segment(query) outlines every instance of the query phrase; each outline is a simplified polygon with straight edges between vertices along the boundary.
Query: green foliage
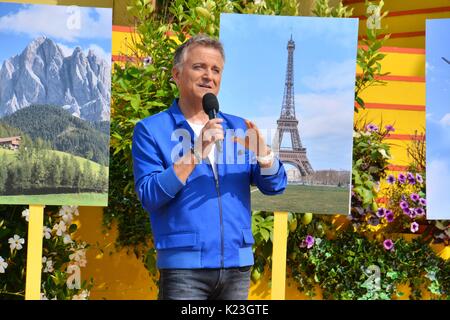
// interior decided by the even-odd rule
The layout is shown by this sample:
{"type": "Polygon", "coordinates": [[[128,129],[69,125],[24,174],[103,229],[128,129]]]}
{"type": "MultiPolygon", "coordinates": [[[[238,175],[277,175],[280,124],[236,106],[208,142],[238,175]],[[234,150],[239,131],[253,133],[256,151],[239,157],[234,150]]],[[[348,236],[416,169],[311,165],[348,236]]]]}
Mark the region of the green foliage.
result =
{"type": "Polygon", "coordinates": [[[289,238],[288,247],[289,256],[288,265],[301,290],[312,296],[316,295],[314,287],[317,285],[321,288],[324,299],[360,300],[377,299],[390,299],[398,294],[397,287],[401,284],[409,284],[411,288],[411,299],[422,299],[421,293],[424,288],[433,294],[435,298],[445,299],[448,295],[449,262],[438,257],[428,245],[416,239],[408,242],[401,238],[394,241],[394,250],[386,250],[380,241],[368,238],[358,233],[349,231],[339,232],[334,239],[324,236],[323,232],[317,231],[317,226],[323,225],[324,221],[317,218],[308,228],[302,226],[289,238]],[[314,245],[309,249],[300,245],[308,234],[315,238],[314,245]]]}
{"type": "Polygon", "coordinates": [[[359,128],[355,128],[353,136],[352,178],[351,218],[354,224],[357,228],[362,224],[363,228],[367,222],[376,226],[379,222],[376,213],[378,208],[375,200],[378,195],[378,188],[380,180],[385,177],[389,159],[391,158],[390,153],[390,146],[384,140],[390,131],[384,128],[380,128],[373,124],[364,124],[359,128]]]}
{"type": "MultiPolygon", "coordinates": [[[[109,122],[99,122],[91,123],[73,116],[68,111],[56,106],[46,106],[48,105],[36,106],[33,105],[22,109],[8,116],[4,117],[0,120],[0,125],[4,125],[16,128],[14,133],[18,134],[17,130],[29,137],[33,140],[33,145],[38,145],[40,141],[44,141],[46,149],[53,149],[73,154],[107,166],[109,138],[109,122]]],[[[24,146],[30,146],[30,142],[25,141],[24,146]]]]}
{"type": "MultiPolygon", "coordinates": [[[[80,270],[87,263],[85,254],[88,244],[71,239],[78,226],[71,221],[78,213],[77,207],[65,206],[59,209],[55,207],[46,207],[44,217],[42,277],[41,299],[55,299],[60,300],[83,299],[87,298],[93,285],[93,280],[81,281],[80,270]]],[[[27,246],[26,242],[28,225],[27,221],[29,212],[24,206],[0,206],[0,300],[7,299],[24,299],[27,246]],[[21,246],[12,248],[10,246],[15,237],[21,246]]]]}
{"type": "Polygon", "coordinates": [[[315,2],[315,7],[314,7],[312,12],[315,16],[322,17],[334,17],[347,18],[352,16],[353,12],[353,8],[349,8],[345,6],[340,2],[337,7],[330,7],[329,4],[329,0],[318,0],[316,1],[315,2]]]}
{"type": "Polygon", "coordinates": [[[384,85],[387,83],[379,79],[378,77],[386,75],[390,73],[382,73],[381,70],[382,69],[381,62],[386,55],[379,52],[379,50],[390,36],[390,34],[387,34],[381,37],[382,31],[383,31],[381,21],[389,13],[386,11],[381,14],[381,11],[384,5],[384,1],[380,0],[378,5],[368,1],[366,1],[366,15],[368,19],[367,21],[366,34],[361,41],[363,46],[360,46],[357,51],[357,64],[361,69],[361,73],[357,75],[355,93],[355,111],[358,112],[358,107],[364,108],[365,106],[361,94],[366,88],[378,85],[384,85]]]}
{"type": "Polygon", "coordinates": [[[252,214],[252,231],[255,241],[253,248],[253,252],[255,257],[255,263],[253,267],[254,273],[252,279],[255,280],[260,278],[255,276],[257,271],[258,275],[262,274],[266,265],[271,265],[272,262],[273,240],[274,215],[270,212],[254,211],[252,214]]]}

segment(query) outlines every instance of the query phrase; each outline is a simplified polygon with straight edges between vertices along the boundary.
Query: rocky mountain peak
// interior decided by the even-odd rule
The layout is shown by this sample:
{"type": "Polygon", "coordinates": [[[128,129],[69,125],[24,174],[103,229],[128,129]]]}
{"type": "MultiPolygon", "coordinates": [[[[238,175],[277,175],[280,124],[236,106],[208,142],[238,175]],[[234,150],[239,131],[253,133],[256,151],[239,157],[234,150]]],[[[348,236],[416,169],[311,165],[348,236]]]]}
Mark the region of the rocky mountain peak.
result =
{"type": "Polygon", "coordinates": [[[73,115],[89,121],[101,121],[109,120],[110,112],[110,64],[99,57],[91,49],[86,56],[80,47],[76,47],[71,56],[65,57],[60,47],[51,39],[43,36],[32,40],[21,53],[6,60],[0,68],[0,118],[13,113],[32,104],[46,104],[60,106],[70,111],[73,115]]]}

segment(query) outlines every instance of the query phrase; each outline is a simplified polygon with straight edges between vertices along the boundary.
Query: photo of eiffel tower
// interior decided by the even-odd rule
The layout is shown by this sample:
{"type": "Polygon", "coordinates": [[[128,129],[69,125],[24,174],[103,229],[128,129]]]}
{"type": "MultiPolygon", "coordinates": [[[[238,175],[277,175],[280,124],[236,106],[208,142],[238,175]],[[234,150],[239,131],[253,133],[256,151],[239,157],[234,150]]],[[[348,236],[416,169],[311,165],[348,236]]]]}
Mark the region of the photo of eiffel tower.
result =
{"type": "Polygon", "coordinates": [[[293,41],[292,34],[287,46],[288,54],[286,75],[283,99],[280,117],[277,121],[277,128],[272,145],[274,151],[282,162],[293,165],[299,172],[302,178],[315,172],[314,171],[307,156],[306,148],[302,146],[302,144],[298,128],[299,121],[296,117],[295,107],[294,86],[294,58],[295,42],[293,41]],[[284,134],[290,134],[291,140],[291,145],[288,147],[281,147],[284,134]]]}
{"type": "Polygon", "coordinates": [[[226,14],[221,16],[220,37],[227,49],[227,66],[223,76],[220,99],[223,110],[254,122],[259,129],[264,139],[282,165],[278,167],[286,172],[287,185],[282,195],[270,196],[256,185],[250,187],[252,210],[268,211],[307,212],[322,214],[348,214],[350,205],[354,106],[354,94],[358,25],[356,20],[301,17],[226,14]]]}

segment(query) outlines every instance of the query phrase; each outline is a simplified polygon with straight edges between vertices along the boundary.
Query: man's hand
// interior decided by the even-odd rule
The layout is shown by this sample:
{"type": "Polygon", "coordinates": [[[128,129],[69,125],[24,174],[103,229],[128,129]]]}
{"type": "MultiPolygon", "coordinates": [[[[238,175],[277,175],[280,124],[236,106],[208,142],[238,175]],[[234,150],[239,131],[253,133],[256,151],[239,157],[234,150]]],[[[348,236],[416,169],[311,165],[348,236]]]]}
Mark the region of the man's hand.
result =
{"type": "Polygon", "coordinates": [[[224,131],[222,125],[223,119],[219,118],[215,118],[208,121],[203,128],[201,132],[200,136],[195,143],[196,150],[198,150],[204,160],[208,156],[215,142],[224,139],[224,131]]]}
{"type": "MultiPolygon", "coordinates": [[[[240,138],[238,137],[234,137],[234,141],[242,145],[247,149],[255,153],[257,157],[264,157],[270,154],[271,150],[267,145],[262,134],[254,123],[249,120],[245,120],[247,128],[245,139],[240,138]]],[[[272,166],[273,160],[268,163],[260,163],[261,167],[266,168],[272,166]]]]}

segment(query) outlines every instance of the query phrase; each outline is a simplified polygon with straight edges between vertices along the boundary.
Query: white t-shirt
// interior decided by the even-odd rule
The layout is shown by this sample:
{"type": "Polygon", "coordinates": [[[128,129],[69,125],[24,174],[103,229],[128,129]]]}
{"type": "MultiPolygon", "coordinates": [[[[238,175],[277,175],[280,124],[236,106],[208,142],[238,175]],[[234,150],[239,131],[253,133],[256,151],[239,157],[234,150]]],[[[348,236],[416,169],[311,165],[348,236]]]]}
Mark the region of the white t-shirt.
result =
{"type": "MultiPolygon", "coordinates": [[[[216,156],[216,147],[215,142],[208,156],[209,160],[212,165],[213,171],[216,178],[217,180],[217,171],[215,158],[216,156]]],[[[187,120],[188,123],[194,132],[195,136],[194,142],[197,139],[201,132],[204,126],[203,124],[199,124],[191,123],[191,122],[187,120]]]]}

